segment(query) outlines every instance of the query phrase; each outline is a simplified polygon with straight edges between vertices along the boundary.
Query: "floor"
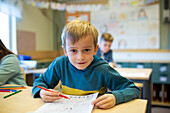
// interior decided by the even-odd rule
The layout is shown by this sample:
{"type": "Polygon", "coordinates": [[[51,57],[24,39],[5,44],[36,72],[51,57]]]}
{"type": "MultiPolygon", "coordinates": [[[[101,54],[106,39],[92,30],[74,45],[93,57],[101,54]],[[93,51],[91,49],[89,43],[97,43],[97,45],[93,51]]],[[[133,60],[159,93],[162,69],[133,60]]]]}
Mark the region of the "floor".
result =
{"type": "Polygon", "coordinates": [[[152,113],[170,113],[170,107],[152,107],[152,113]]]}

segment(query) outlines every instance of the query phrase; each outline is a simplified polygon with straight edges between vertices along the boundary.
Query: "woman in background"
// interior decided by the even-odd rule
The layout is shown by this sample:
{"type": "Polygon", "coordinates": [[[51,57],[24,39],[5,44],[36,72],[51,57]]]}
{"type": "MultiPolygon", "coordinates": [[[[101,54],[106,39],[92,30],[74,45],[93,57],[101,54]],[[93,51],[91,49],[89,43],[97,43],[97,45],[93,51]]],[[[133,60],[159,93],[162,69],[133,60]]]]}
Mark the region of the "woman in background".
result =
{"type": "Polygon", "coordinates": [[[20,66],[19,61],[17,57],[14,53],[7,49],[1,40],[0,38],[0,85],[5,84],[11,84],[22,85],[26,86],[26,84],[24,80],[23,73],[20,66]]]}

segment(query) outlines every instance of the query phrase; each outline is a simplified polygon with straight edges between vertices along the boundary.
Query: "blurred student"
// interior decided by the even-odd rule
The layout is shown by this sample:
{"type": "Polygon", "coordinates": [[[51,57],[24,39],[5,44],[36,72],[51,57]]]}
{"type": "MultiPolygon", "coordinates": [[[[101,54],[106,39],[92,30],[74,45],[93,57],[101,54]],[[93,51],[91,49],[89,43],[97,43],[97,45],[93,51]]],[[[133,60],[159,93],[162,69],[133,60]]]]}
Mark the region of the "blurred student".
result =
{"type": "Polygon", "coordinates": [[[58,91],[52,89],[57,86],[60,80],[61,81],[60,90],[62,93],[72,95],[84,95],[98,92],[102,95],[92,102],[92,104],[99,108],[106,109],[110,108],[116,105],[121,103],[126,102],[139,97],[140,93],[140,89],[130,80],[122,76],[113,68],[105,61],[101,58],[95,55],[98,49],[98,44],[97,46],[98,38],[98,31],[93,25],[88,22],[80,20],[73,20],[66,25],[63,30],[62,35],[62,45],[65,55],[56,58],[50,65],[44,74],[40,75],[40,77],[35,80],[32,91],[34,97],[41,97],[43,101],[48,102],[52,102],[61,98],[58,91]],[[37,87],[37,85],[55,91],[53,92],[46,91],[37,87]],[[108,87],[112,91],[106,92],[108,87]]]}
{"type": "Polygon", "coordinates": [[[97,56],[102,58],[108,62],[111,67],[116,67],[116,65],[113,59],[113,54],[111,49],[110,48],[113,41],[114,40],[111,34],[107,33],[103,33],[100,38],[99,44],[99,48],[96,54],[97,56]]]}
{"type": "Polygon", "coordinates": [[[26,86],[26,84],[24,80],[23,73],[20,67],[19,61],[17,57],[14,53],[7,49],[1,40],[0,38],[0,85],[7,84],[13,84],[26,86]]]}

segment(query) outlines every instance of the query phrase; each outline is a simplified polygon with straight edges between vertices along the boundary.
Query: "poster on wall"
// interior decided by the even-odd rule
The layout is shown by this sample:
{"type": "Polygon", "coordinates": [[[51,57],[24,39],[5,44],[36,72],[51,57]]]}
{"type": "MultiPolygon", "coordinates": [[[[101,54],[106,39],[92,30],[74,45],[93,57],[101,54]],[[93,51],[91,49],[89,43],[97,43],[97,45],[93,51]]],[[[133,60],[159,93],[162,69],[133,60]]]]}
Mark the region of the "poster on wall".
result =
{"type": "Polygon", "coordinates": [[[71,13],[66,11],[66,23],[67,23],[73,20],[78,18],[82,20],[87,21],[89,22],[90,20],[90,13],[88,12],[78,12],[80,11],[71,12],[71,13]]]}
{"type": "Polygon", "coordinates": [[[114,41],[111,47],[113,49],[159,49],[160,45],[159,46],[160,40],[160,35],[159,30],[160,32],[159,21],[160,23],[159,16],[159,4],[154,4],[156,5],[152,5],[140,7],[129,7],[116,9],[112,8],[108,9],[109,10],[97,11],[98,12],[92,11],[91,14],[91,23],[96,26],[98,30],[100,35],[105,32],[110,33],[114,37],[114,41]]]}

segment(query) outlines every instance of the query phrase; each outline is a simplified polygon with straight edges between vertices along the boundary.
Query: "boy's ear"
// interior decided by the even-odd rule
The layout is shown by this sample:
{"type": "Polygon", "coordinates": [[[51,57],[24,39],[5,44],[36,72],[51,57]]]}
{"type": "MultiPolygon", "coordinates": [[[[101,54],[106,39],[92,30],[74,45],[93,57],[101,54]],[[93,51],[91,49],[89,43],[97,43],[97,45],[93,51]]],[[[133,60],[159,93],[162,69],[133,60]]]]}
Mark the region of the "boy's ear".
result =
{"type": "Polygon", "coordinates": [[[95,49],[94,54],[95,56],[97,52],[99,47],[99,45],[98,43],[95,49]]]}
{"type": "Polygon", "coordinates": [[[66,51],[66,50],[62,44],[62,46],[63,50],[65,55],[68,56],[67,52],[66,51]]]}

